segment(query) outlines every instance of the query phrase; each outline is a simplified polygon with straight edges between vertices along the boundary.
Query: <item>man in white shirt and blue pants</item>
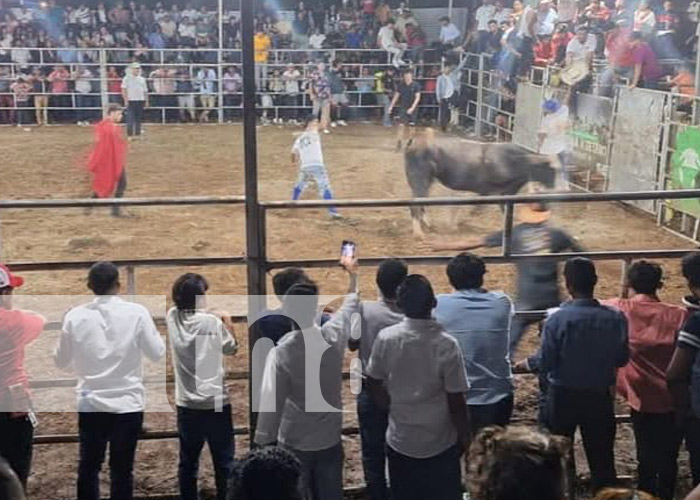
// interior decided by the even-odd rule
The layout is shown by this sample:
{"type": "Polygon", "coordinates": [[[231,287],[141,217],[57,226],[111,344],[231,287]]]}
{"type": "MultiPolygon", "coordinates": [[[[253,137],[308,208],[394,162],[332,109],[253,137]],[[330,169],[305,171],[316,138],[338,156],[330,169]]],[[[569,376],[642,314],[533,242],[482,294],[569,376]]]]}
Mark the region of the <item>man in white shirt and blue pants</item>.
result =
{"type": "MultiPolygon", "coordinates": [[[[311,179],[315,181],[320,196],[325,200],[332,200],[333,196],[327,171],[324,165],[320,136],[318,132],[318,120],[312,115],[306,118],[306,129],[296,140],[292,148],[292,164],[299,162],[300,167],[298,180],[294,188],[292,197],[294,201],[298,200],[311,179]]],[[[332,218],[341,218],[335,207],[331,206],[329,212],[332,218]]]]}
{"type": "Polygon", "coordinates": [[[110,498],[114,500],[133,500],[133,466],[136,448],[144,417],[145,401],[142,361],[143,355],[154,361],[162,359],[165,354],[165,345],[147,309],[141,305],[125,301],[117,296],[120,288],[118,268],[110,262],[98,262],[91,267],[88,277],[88,286],[97,296],[94,301],[71,309],[65,317],[59,343],[54,355],[56,365],[63,369],[72,367],[78,377],[77,398],[79,421],[80,457],[78,475],[77,500],[100,500],[99,475],[108,444],[110,449],[110,498]]]}

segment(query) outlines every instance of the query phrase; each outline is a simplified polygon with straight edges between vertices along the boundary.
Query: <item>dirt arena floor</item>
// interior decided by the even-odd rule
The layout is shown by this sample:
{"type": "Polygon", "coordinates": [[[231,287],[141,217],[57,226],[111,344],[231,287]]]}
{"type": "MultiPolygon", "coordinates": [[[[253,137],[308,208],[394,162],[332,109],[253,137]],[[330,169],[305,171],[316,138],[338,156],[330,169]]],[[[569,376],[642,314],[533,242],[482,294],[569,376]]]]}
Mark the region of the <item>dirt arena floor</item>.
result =
{"type": "MultiPolygon", "coordinates": [[[[106,209],[96,209],[87,215],[83,209],[45,210],[5,210],[0,213],[3,261],[10,262],[134,258],[241,256],[244,252],[244,215],[242,207],[186,207],[131,208],[132,219],[112,219],[106,209]]],[[[147,126],[145,139],[129,146],[127,197],[161,196],[229,195],[243,193],[242,128],[231,126],[147,126]]],[[[274,212],[268,215],[268,253],[270,258],[335,258],[343,239],[356,240],[361,257],[424,254],[412,234],[408,209],[360,209],[342,212],[350,222],[333,222],[320,210],[274,212]]],[[[93,137],[90,128],[52,127],[28,132],[4,128],[0,134],[0,199],[79,198],[90,194],[88,174],[81,168],[93,137]]],[[[394,153],[394,132],[377,126],[360,125],[336,129],[324,139],[324,151],[335,194],[340,198],[394,198],[410,196],[404,175],[401,155],[394,153]]],[[[601,203],[555,205],[553,220],[592,250],[688,248],[692,245],[658,228],[650,217],[616,204],[601,203]]],[[[259,129],[258,144],[261,198],[269,201],[289,198],[298,168],[290,163],[289,149],[299,128],[273,126],[259,129]]],[[[77,445],[36,445],[29,497],[40,500],[75,497],[77,445]]],[[[173,440],[144,442],[139,446],[136,471],[136,486],[138,495],[173,494],[177,491],[177,442],[173,440]]],[[[493,206],[476,213],[470,208],[458,209],[459,227],[450,226],[449,209],[429,209],[438,234],[445,237],[483,236],[500,228],[502,214],[493,206]]],[[[24,293],[37,295],[86,293],[84,270],[29,273],[24,293]]],[[[28,372],[34,381],[68,376],[55,370],[50,358],[57,336],[56,332],[47,332],[27,351],[28,372]]],[[[212,294],[245,294],[245,273],[242,267],[197,268],[209,278],[212,294]]],[[[137,293],[166,296],[173,281],[184,268],[137,269],[137,293]]],[[[535,420],[537,386],[533,377],[517,378],[516,419],[535,420]]],[[[41,413],[38,435],[77,432],[74,413],[41,413]]],[[[617,461],[619,475],[634,474],[634,445],[629,426],[619,426],[617,461]]],[[[600,262],[600,296],[611,297],[620,291],[620,262],[600,262]]],[[[362,483],[358,437],[347,437],[346,443],[346,481],[349,486],[362,483]]],[[[685,292],[677,261],[664,262],[667,278],[662,298],[677,303],[685,292]]],[[[337,268],[311,271],[327,294],[343,293],[346,279],[337,268]]],[[[515,290],[513,266],[491,266],[486,285],[491,289],[515,290]]],[[[231,384],[236,427],[247,426],[247,389],[245,381],[231,384]]],[[[175,429],[174,412],[149,413],[145,421],[150,430],[175,429]]],[[[443,268],[419,267],[411,270],[427,274],[440,292],[449,291],[443,268]]],[[[369,298],[374,298],[373,269],[362,269],[362,293],[369,298]]],[[[231,371],[247,370],[247,353],[245,348],[227,365],[231,371]]],[[[354,403],[348,388],[346,425],[355,425],[354,403]]],[[[523,344],[521,356],[533,351],[538,340],[533,330],[523,344]]],[[[205,457],[202,486],[213,486],[209,457],[205,457]]],[[[39,403],[50,402],[52,395],[38,389],[34,396],[39,403]]],[[[237,439],[237,455],[247,451],[247,439],[237,439]]],[[[579,472],[586,476],[585,460],[579,448],[579,472]]],[[[687,476],[687,457],[683,454],[683,476],[687,476]]],[[[245,332],[242,326],[237,333],[245,345],[245,332]]],[[[316,197],[315,190],[309,190],[306,198],[316,197]]]]}

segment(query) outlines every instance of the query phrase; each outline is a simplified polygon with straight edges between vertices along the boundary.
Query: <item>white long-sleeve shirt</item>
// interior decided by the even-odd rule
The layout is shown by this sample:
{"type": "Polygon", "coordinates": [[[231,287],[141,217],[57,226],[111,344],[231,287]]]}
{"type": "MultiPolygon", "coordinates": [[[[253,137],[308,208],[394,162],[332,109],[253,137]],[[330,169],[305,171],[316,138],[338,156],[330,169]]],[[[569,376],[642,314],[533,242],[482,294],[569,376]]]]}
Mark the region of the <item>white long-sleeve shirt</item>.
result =
{"type": "Polygon", "coordinates": [[[233,337],[224,325],[221,319],[212,314],[204,312],[184,313],[172,308],[167,315],[167,324],[176,383],[175,396],[177,406],[194,409],[210,410],[229,404],[229,399],[224,384],[225,374],[222,355],[234,355],[238,347],[233,337]]]}
{"type": "Polygon", "coordinates": [[[147,309],[141,305],[126,301],[116,296],[99,296],[93,301],[70,310],[65,316],[59,342],[53,357],[58,367],[64,369],[72,366],[78,378],[77,393],[78,409],[114,413],[127,413],[143,411],[145,407],[145,393],[142,364],[143,355],[154,361],[161,359],[165,354],[165,345],[147,309]]]}
{"type": "Polygon", "coordinates": [[[340,310],[322,327],[313,326],[303,331],[296,330],[286,334],[268,356],[263,377],[261,399],[264,409],[273,403],[275,411],[263,411],[259,413],[255,442],[261,445],[277,442],[300,451],[318,451],[330,448],[340,442],[343,418],[341,389],[344,352],[350,336],[350,318],[359,308],[358,294],[349,294],[340,310]],[[306,403],[306,376],[318,376],[318,380],[310,379],[312,384],[320,384],[320,392],[325,400],[323,404],[332,406],[338,411],[318,411],[319,408],[307,408],[306,403]],[[324,347],[329,347],[321,356],[320,367],[311,367],[312,373],[306,373],[306,352],[317,352],[324,347]]]}
{"type": "Polygon", "coordinates": [[[378,35],[378,43],[380,47],[384,49],[391,48],[397,45],[397,42],[395,36],[394,30],[386,25],[379,30],[378,35]]]}

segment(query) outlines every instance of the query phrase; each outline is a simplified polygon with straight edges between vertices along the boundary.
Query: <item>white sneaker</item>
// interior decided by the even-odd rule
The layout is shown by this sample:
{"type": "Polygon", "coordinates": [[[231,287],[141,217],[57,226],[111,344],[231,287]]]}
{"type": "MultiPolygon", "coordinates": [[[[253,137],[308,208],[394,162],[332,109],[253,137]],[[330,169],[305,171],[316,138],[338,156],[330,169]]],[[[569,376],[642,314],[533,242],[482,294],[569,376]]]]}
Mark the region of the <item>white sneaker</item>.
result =
{"type": "Polygon", "coordinates": [[[339,126],[343,126],[344,127],[348,126],[347,122],[343,120],[340,120],[337,122],[339,126]]]}
{"type": "Polygon", "coordinates": [[[338,124],[339,123],[333,122],[332,121],[330,125],[332,128],[336,128],[338,124]]]}
{"type": "Polygon", "coordinates": [[[330,131],[328,129],[324,129],[323,132],[325,134],[330,134],[330,131]]]}

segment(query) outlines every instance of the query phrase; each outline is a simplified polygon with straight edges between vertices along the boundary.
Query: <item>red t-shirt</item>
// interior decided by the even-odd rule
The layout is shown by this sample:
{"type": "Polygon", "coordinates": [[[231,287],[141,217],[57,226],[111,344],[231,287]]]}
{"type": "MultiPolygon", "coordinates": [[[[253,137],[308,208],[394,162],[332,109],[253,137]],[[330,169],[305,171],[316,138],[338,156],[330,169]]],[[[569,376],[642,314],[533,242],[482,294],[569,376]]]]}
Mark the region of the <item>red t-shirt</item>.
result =
{"type": "Polygon", "coordinates": [[[628,328],[630,355],[630,362],[618,371],[617,386],[618,393],[627,399],[629,405],[635,411],[649,413],[667,413],[673,411],[673,401],[667,388],[666,373],[675,349],[677,334],[683,326],[688,315],[687,310],[682,307],[663,303],[650,296],[637,295],[630,299],[613,299],[601,302],[622,311],[628,321],[628,328]]]}
{"type": "Polygon", "coordinates": [[[0,395],[4,396],[9,386],[21,384],[28,389],[28,379],[24,368],[25,346],[35,340],[43,329],[45,322],[44,317],[18,310],[11,310],[0,308],[0,395]]]}

